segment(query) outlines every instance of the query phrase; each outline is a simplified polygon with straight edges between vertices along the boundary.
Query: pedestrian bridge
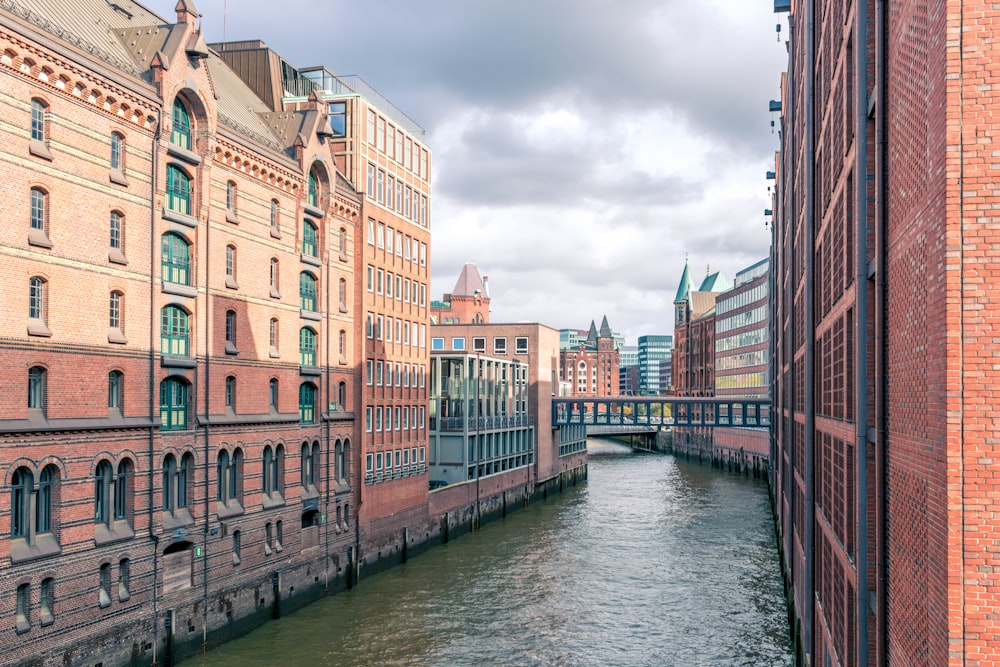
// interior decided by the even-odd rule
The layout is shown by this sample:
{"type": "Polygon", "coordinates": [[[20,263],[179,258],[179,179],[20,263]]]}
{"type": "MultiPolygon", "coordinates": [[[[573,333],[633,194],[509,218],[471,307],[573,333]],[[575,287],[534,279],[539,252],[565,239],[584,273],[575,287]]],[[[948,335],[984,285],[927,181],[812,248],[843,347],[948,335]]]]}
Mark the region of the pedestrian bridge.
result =
{"type": "Polygon", "coordinates": [[[751,399],[716,397],[677,397],[561,398],[552,399],[552,426],[578,424],[587,425],[588,434],[649,432],[657,430],[662,426],[717,426],[751,428],[770,427],[770,399],[751,399]]]}

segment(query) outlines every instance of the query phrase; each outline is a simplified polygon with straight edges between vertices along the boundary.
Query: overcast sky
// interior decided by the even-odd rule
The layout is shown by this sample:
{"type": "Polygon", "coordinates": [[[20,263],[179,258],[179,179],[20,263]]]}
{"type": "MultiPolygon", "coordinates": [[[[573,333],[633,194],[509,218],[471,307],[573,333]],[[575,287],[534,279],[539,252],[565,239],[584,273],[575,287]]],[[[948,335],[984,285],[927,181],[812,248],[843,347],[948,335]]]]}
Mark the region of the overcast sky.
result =
{"type": "MultiPolygon", "coordinates": [[[[262,39],[295,66],[324,65],[337,74],[358,74],[427,131],[426,142],[433,152],[432,295],[438,299],[453,288],[462,264],[471,260],[489,280],[493,322],[532,320],[557,328],[585,328],[606,314],[613,329],[633,344],[640,334],[673,332],[672,303],[687,252],[696,282],[705,275],[707,264],[729,276],[768,255],[769,238],[763,211],[771,206],[765,172],[772,169],[778,136],[771,130],[768,100],[779,98],[780,73],[786,61],[787,24],[767,0],[268,0],[196,0],[209,41],[262,39]],[[775,28],[782,22],[781,43],[775,28]]],[[[173,21],[175,0],[146,0],[145,5],[173,21]]]]}

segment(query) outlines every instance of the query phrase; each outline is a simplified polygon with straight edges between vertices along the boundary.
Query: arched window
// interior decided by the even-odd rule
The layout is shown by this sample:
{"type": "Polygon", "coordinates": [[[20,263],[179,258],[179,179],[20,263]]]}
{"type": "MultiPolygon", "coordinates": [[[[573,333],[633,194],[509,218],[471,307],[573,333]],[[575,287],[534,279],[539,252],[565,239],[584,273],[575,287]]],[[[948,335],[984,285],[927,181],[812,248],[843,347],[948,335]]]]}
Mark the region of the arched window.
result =
{"type": "Polygon", "coordinates": [[[300,365],[313,368],[316,364],[316,332],[309,327],[305,327],[300,330],[300,365]]]}
{"type": "Polygon", "coordinates": [[[109,298],[109,327],[116,330],[122,331],[122,324],[123,292],[115,290],[111,292],[109,298]]]}
{"type": "Polygon", "coordinates": [[[339,231],[339,252],[341,256],[346,256],[347,252],[347,233],[346,228],[341,227],[339,231]]]}
{"type": "Polygon", "coordinates": [[[235,182],[231,180],[227,182],[226,189],[226,205],[227,211],[234,214],[236,213],[237,199],[237,186],[235,182]]]}
{"type": "Polygon", "coordinates": [[[309,490],[315,490],[319,479],[320,457],[320,447],[318,443],[311,443],[306,442],[302,444],[300,467],[301,481],[301,485],[309,490]]]}
{"type": "Polygon", "coordinates": [[[110,213],[109,230],[109,240],[110,248],[121,251],[123,251],[123,230],[124,216],[118,211],[113,211],[110,213]]]}
{"type": "Polygon", "coordinates": [[[345,278],[339,278],[339,292],[338,290],[339,305],[341,310],[346,312],[347,304],[347,282],[345,278]]]}
{"type": "Polygon", "coordinates": [[[218,453],[217,462],[217,489],[216,500],[224,502],[227,498],[228,492],[228,485],[227,481],[231,465],[230,456],[228,450],[222,450],[218,453]]]}
{"type": "Polygon", "coordinates": [[[234,410],[235,408],[236,380],[234,376],[228,376],[225,380],[225,405],[227,409],[234,410]]]}
{"type": "Polygon", "coordinates": [[[303,231],[302,254],[311,257],[318,257],[318,231],[316,226],[310,219],[305,219],[303,226],[303,231]]]}
{"type": "Polygon", "coordinates": [[[317,312],[317,307],[316,295],[317,291],[317,280],[310,272],[302,272],[300,275],[300,306],[302,310],[310,312],[317,312]]]}
{"type": "Polygon", "coordinates": [[[308,181],[307,204],[314,207],[319,207],[319,185],[318,180],[314,172],[310,172],[308,176],[308,181]]]}
{"type": "Polygon", "coordinates": [[[36,99],[32,99],[31,106],[31,123],[30,132],[31,140],[44,143],[47,139],[47,115],[48,107],[42,100],[36,99]]]}
{"type": "Polygon", "coordinates": [[[276,199],[272,199],[270,205],[270,224],[272,228],[277,228],[279,221],[279,204],[276,199]]]}
{"type": "Polygon", "coordinates": [[[346,440],[339,445],[336,454],[336,478],[342,482],[346,481],[348,476],[347,467],[347,452],[349,445],[349,441],[346,440]]]}
{"type": "Polygon", "coordinates": [[[276,412],[278,411],[279,401],[279,384],[277,378],[271,378],[269,382],[269,407],[276,412]]]}
{"type": "Polygon", "coordinates": [[[283,482],[284,450],[282,446],[278,444],[273,450],[269,444],[264,449],[263,465],[264,491],[265,495],[270,495],[275,494],[279,496],[283,493],[283,482]]]}
{"type": "Polygon", "coordinates": [[[217,461],[217,499],[224,505],[239,504],[242,496],[242,485],[241,481],[242,469],[242,449],[236,448],[231,457],[228,451],[220,450],[217,461]]]}
{"type": "Polygon", "coordinates": [[[166,205],[169,210],[186,215],[191,215],[191,179],[181,168],[168,163],[166,171],[167,178],[166,193],[166,205]]]}
{"type": "Polygon", "coordinates": [[[38,494],[36,501],[36,533],[50,533],[53,529],[54,506],[53,502],[58,484],[58,469],[53,465],[47,465],[42,471],[39,479],[38,494]]]}
{"type": "Polygon", "coordinates": [[[272,356],[277,356],[279,340],[279,322],[277,318],[271,318],[269,325],[269,344],[272,356]]]}
{"type": "Polygon", "coordinates": [[[186,107],[179,99],[175,99],[173,105],[172,112],[171,143],[187,150],[191,150],[192,144],[191,122],[189,113],[186,107]]]}
{"type": "Polygon", "coordinates": [[[123,391],[124,377],[122,372],[115,370],[108,373],[108,408],[111,410],[118,410],[120,414],[123,411],[123,391]]]}
{"type": "Polygon", "coordinates": [[[47,282],[42,278],[36,276],[29,279],[29,318],[38,320],[44,324],[47,320],[47,282]]]}
{"type": "Polygon", "coordinates": [[[94,517],[95,523],[110,525],[112,520],[112,511],[111,490],[113,486],[113,468],[109,461],[103,460],[98,464],[95,475],[95,504],[94,517]]]}
{"type": "Polygon", "coordinates": [[[227,310],[225,314],[225,350],[227,354],[236,354],[238,351],[236,344],[237,333],[236,328],[236,314],[234,310],[227,310]]]}
{"type": "Polygon", "coordinates": [[[16,538],[26,538],[30,535],[31,501],[34,490],[34,480],[33,475],[27,467],[21,467],[15,470],[11,478],[11,537],[16,538]]]}
{"type": "Polygon", "coordinates": [[[338,353],[341,358],[341,363],[346,362],[347,346],[347,334],[346,330],[339,330],[338,345],[338,353]]]}
{"type": "Polygon", "coordinates": [[[30,229],[46,234],[48,233],[47,218],[47,194],[45,190],[36,187],[30,189],[30,229]]]}
{"type": "Polygon", "coordinates": [[[272,296],[278,295],[279,283],[279,260],[276,258],[270,258],[270,287],[272,296]]]}
{"type": "Polygon", "coordinates": [[[161,430],[186,430],[188,425],[188,387],[186,383],[176,378],[165,378],[160,385],[160,408],[161,430]]]}
{"type": "Polygon", "coordinates": [[[126,459],[119,462],[115,482],[114,505],[114,516],[115,520],[128,520],[130,507],[132,479],[132,464],[130,460],[126,459]]]}
{"type": "Polygon", "coordinates": [[[299,401],[300,423],[309,424],[315,423],[315,415],[316,390],[315,386],[309,383],[303,383],[300,387],[299,401]]]}
{"type": "Polygon", "coordinates": [[[341,411],[346,411],[347,409],[346,403],[347,391],[347,387],[346,382],[341,381],[338,386],[338,405],[341,411]]]}
{"type": "Polygon", "coordinates": [[[47,372],[45,368],[40,366],[36,366],[29,369],[28,374],[28,405],[29,411],[34,411],[44,414],[47,402],[47,372]]]}
{"type": "Polygon", "coordinates": [[[111,141],[110,156],[110,169],[124,172],[125,140],[125,136],[117,132],[112,132],[110,137],[111,141]]]}
{"type": "Polygon", "coordinates": [[[227,278],[227,287],[230,283],[229,278],[236,280],[236,272],[237,252],[235,246],[230,244],[226,246],[225,255],[225,270],[227,278]]]}
{"type": "Polygon", "coordinates": [[[262,472],[263,482],[263,491],[265,495],[270,495],[274,490],[273,470],[274,462],[274,456],[270,445],[265,445],[263,452],[262,472]]]}
{"type": "Polygon", "coordinates": [[[169,305],[163,308],[161,312],[161,355],[186,357],[190,355],[188,314],[181,307],[169,305]]]}
{"type": "Polygon", "coordinates": [[[162,236],[161,245],[161,276],[163,281],[183,285],[190,285],[190,249],[187,241],[177,234],[167,233],[162,236]]]}

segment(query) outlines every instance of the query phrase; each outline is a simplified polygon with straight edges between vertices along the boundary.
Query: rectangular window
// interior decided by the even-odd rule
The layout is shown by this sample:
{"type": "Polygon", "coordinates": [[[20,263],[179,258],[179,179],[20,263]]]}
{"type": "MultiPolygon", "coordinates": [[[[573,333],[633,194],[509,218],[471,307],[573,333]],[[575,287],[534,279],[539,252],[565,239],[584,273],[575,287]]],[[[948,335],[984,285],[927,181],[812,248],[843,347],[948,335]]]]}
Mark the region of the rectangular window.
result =
{"type": "Polygon", "coordinates": [[[408,136],[405,140],[405,148],[403,156],[404,160],[404,165],[406,169],[411,169],[412,140],[408,136]]]}
{"type": "Polygon", "coordinates": [[[475,352],[486,352],[486,337],[472,337],[472,350],[475,352]]]}
{"type": "Polygon", "coordinates": [[[528,337],[515,337],[515,354],[528,354],[528,337]]]}
{"type": "Polygon", "coordinates": [[[507,350],[506,345],[506,337],[494,337],[494,354],[501,354],[505,355],[507,350]]]}
{"type": "Polygon", "coordinates": [[[422,149],[420,159],[420,177],[423,179],[428,179],[428,153],[426,149],[422,149]]]}
{"type": "Polygon", "coordinates": [[[377,123],[377,148],[380,152],[385,150],[386,129],[386,123],[384,118],[378,116],[377,123]]]}
{"type": "Polygon", "coordinates": [[[371,293],[375,291],[374,281],[374,277],[375,271],[373,265],[368,265],[366,269],[367,274],[367,291],[371,293]]]}
{"type": "Polygon", "coordinates": [[[456,351],[465,351],[465,341],[464,337],[452,337],[452,349],[456,351]]]}
{"type": "Polygon", "coordinates": [[[371,358],[366,361],[366,384],[370,386],[373,384],[373,368],[374,362],[371,358]]]}
{"type": "Polygon", "coordinates": [[[389,272],[386,277],[385,292],[387,298],[392,300],[393,296],[393,273],[389,272]]]}
{"type": "Polygon", "coordinates": [[[395,159],[396,132],[395,128],[391,124],[387,125],[386,150],[387,156],[391,159],[395,159]]]}
{"type": "Polygon", "coordinates": [[[423,348],[426,346],[426,324],[421,323],[420,326],[420,347],[423,348]]]}
{"type": "Polygon", "coordinates": [[[366,182],[367,186],[367,193],[369,197],[374,198],[376,190],[375,189],[375,175],[376,169],[373,164],[369,163],[367,166],[367,178],[366,182]]]}
{"type": "Polygon", "coordinates": [[[395,179],[392,175],[388,175],[386,189],[386,205],[391,211],[395,206],[394,202],[395,184],[395,179]]]}
{"type": "Polygon", "coordinates": [[[404,200],[403,191],[403,183],[401,180],[397,180],[396,184],[395,201],[395,208],[397,213],[402,214],[403,210],[403,198],[404,200]]]}
{"type": "Polygon", "coordinates": [[[378,170],[376,176],[376,199],[378,203],[383,204],[385,199],[385,172],[381,170],[378,170]]]}
{"type": "Polygon", "coordinates": [[[374,313],[367,313],[366,334],[368,339],[374,339],[374,330],[375,318],[374,313]]]}
{"type": "Polygon", "coordinates": [[[396,299],[399,302],[402,298],[402,279],[400,275],[396,275],[395,281],[396,299]]]}
{"type": "Polygon", "coordinates": [[[420,307],[425,307],[426,303],[426,285],[421,283],[420,288],[420,307]]]}
{"type": "Polygon", "coordinates": [[[367,241],[368,245],[375,246],[375,221],[369,217],[368,221],[367,232],[367,241]]]}
{"type": "Polygon", "coordinates": [[[393,254],[394,236],[394,231],[392,227],[388,227],[386,231],[386,250],[389,255],[393,254]]]}
{"type": "Polygon", "coordinates": [[[427,200],[426,196],[421,196],[420,205],[420,214],[419,221],[422,226],[427,227],[427,200]]]}
{"type": "Polygon", "coordinates": [[[384,293],[384,280],[385,274],[384,269],[379,268],[377,271],[376,289],[376,293],[380,295],[384,293]]]}
{"type": "MultiPolygon", "coordinates": [[[[365,413],[365,418],[366,432],[372,432],[372,427],[373,409],[371,406],[367,406],[365,413]]],[[[371,457],[370,453],[368,456],[371,457]]]]}
{"type": "Polygon", "coordinates": [[[328,112],[331,131],[335,137],[346,137],[346,102],[331,102],[328,107],[328,112]]]}
{"type": "Polygon", "coordinates": [[[377,246],[380,249],[384,249],[385,245],[385,225],[382,223],[378,223],[378,227],[377,246]]]}
{"type": "Polygon", "coordinates": [[[380,406],[375,408],[375,431],[380,432],[383,430],[383,408],[380,406]]]}
{"type": "Polygon", "coordinates": [[[409,185],[405,187],[404,208],[404,216],[408,218],[410,217],[410,211],[412,196],[412,189],[409,185]]]}
{"type": "Polygon", "coordinates": [[[440,337],[431,337],[431,350],[436,351],[444,350],[444,338],[440,337]]]}
{"type": "Polygon", "coordinates": [[[427,260],[427,247],[426,243],[421,243],[420,248],[420,266],[426,266],[427,260]]]}
{"type": "Polygon", "coordinates": [[[377,319],[376,340],[383,340],[384,330],[384,315],[378,315],[377,319]]]}
{"type": "Polygon", "coordinates": [[[375,144],[375,121],[376,115],[373,110],[368,110],[367,115],[367,130],[366,139],[369,144],[375,144]]]}

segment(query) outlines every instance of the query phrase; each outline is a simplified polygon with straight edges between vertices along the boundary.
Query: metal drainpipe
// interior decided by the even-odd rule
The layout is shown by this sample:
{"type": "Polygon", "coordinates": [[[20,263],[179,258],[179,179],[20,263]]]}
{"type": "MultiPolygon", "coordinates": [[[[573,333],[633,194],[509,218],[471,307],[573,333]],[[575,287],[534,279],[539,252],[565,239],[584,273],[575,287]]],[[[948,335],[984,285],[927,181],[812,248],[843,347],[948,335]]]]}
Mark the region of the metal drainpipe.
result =
{"type": "Polygon", "coordinates": [[[888,478],[885,469],[887,458],[887,439],[886,426],[888,381],[887,377],[886,304],[886,208],[887,204],[885,195],[887,187],[885,175],[886,145],[885,125],[887,96],[885,78],[885,4],[883,0],[877,0],[875,16],[875,90],[876,94],[874,128],[876,139],[875,168],[875,229],[876,233],[875,250],[877,254],[875,296],[875,377],[879,379],[875,384],[875,424],[876,430],[875,453],[875,525],[876,545],[875,561],[878,579],[875,583],[875,611],[876,619],[875,664],[886,664],[886,573],[887,557],[885,533],[885,505],[888,478]]]}
{"type": "MultiPolygon", "coordinates": [[[[208,586],[208,551],[207,547],[210,510],[209,500],[210,448],[210,391],[211,347],[212,341],[210,324],[211,318],[210,267],[211,247],[210,242],[211,216],[210,212],[206,217],[205,234],[205,307],[204,324],[205,336],[204,371],[205,379],[203,388],[205,413],[204,436],[205,468],[204,505],[204,523],[202,533],[203,602],[202,606],[203,622],[203,653],[207,646],[207,617],[209,593],[208,586]]],[[[202,201],[211,204],[205,194],[207,186],[198,190],[198,207],[200,211],[202,201]]],[[[199,391],[197,366],[195,372],[195,392],[199,391]]],[[[207,183],[209,179],[207,173],[202,182],[207,183]]],[[[192,403],[197,405],[197,396],[192,403]]],[[[236,472],[234,464],[231,474],[236,472]]],[[[222,484],[221,477],[216,483],[222,484]]],[[[205,159],[202,163],[204,169],[205,159]]]]}
{"type": "Polygon", "coordinates": [[[807,657],[812,655],[813,644],[814,560],[813,556],[814,542],[814,429],[815,425],[814,382],[814,343],[815,319],[813,294],[815,285],[814,277],[815,215],[815,165],[812,157],[815,153],[814,122],[815,108],[815,84],[814,67],[815,31],[814,14],[815,0],[807,0],[806,66],[804,71],[808,75],[806,93],[806,155],[808,160],[806,182],[805,211],[806,228],[805,239],[805,323],[805,434],[805,506],[806,510],[804,546],[805,550],[806,572],[804,596],[805,613],[801,615],[804,634],[804,649],[807,657]]]}
{"type": "MultiPolygon", "coordinates": [[[[324,592],[328,591],[329,583],[329,553],[330,549],[329,526],[330,491],[330,446],[331,432],[329,416],[324,422],[326,468],[324,477],[325,491],[324,512],[321,517],[324,534],[324,592]]],[[[325,292],[326,308],[324,347],[324,362],[322,370],[325,382],[320,384],[321,388],[325,383],[326,391],[325,395],[327,405],[329,409],[330,381],[329,347],[331,338],[330,333],[330,295],[332,284],[332,278],[328,263],[323,263],[326,270],[325,292]]],[[[326,241],[327,237],[329,218],[322,225],[324,232],[320,238],[326,241]]],[[[324,402],[321,397],[316,401],[321,409],[324,402]]],[[[321,257],[326,247],[319,250],[321,257]]],[[[323,411],[319,410],[321,417],[323,411]]]]}
{"type": "MultiPolygon", "coordinates": [[[[867,8],[856,6],[854,67],[857,78],[855,101],[855,193],[855,271],[855,364],[854,373],[856,482],[855,491],[857,505],[855,562],[856,578],[857,665],[868,665],[868,619],[869,615],[868,564],[868,412],[867,391],[868,369],[868,326],[869,296],[867,183],[868,179],[868,90],[867,69],[868,65],[867,8]]],[[[877,104],[876,114],[882,114],[881,104],[877,104]]],[[[881,259],[875,256],[874,261],[881,267],[881,259]]],[[[854,498],[846,498],[847,502],[853,502],[854,498]]]]}
{"type": "Polygon", "coordinates": [[[158,168],[159,144],[161,137],[162,111],[157,109],[156,127],[152,141],[150,201],[150,265],[149,272],[150,280],[149,355],[148,386],[150,423],[148,437],[148,478],[147,491],[149,535],[153,542],[153,582],[152,586],[153,608],[153,650],[152,661],[155,666],[157,659],[158,629],[158,600],[157,589],[159,540],[153,529],[154,509],[155,428],[156,402],[154,396],[156,386],[154,378],[155,374],[155,328],[157,319],[153,307],[155,300],[155,272],[157,252],[156,217],[155,203],[158,183],[158,168]]]}

